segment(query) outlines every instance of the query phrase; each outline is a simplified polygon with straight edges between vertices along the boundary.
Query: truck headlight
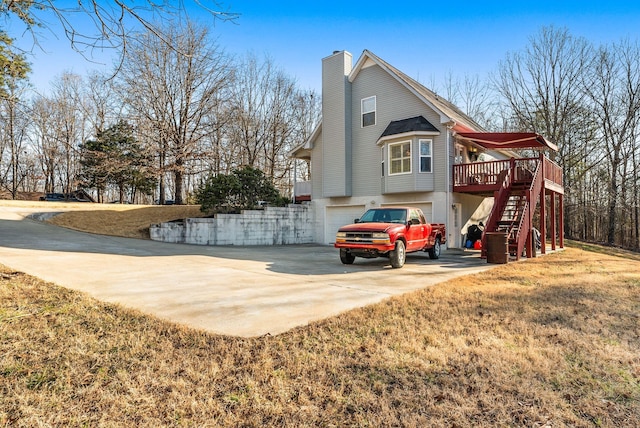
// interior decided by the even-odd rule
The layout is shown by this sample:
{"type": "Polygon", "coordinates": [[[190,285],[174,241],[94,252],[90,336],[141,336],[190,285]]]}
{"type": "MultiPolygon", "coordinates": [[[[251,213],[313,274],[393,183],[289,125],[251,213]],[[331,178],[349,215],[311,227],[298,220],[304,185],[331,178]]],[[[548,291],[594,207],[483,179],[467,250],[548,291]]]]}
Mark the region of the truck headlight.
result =
{"type": "Polygon", "coordinates": [[[336,235],[336,242],[346,242],[346,238],[347,236],[346,232],[337,232],[336,235]]]}
{"type": "Polygon", "coordinates": [[[389,244],[390,242],[389,234],[387,233],[374,232],[372,235],[372,239],[374,244],[389,244]]]}

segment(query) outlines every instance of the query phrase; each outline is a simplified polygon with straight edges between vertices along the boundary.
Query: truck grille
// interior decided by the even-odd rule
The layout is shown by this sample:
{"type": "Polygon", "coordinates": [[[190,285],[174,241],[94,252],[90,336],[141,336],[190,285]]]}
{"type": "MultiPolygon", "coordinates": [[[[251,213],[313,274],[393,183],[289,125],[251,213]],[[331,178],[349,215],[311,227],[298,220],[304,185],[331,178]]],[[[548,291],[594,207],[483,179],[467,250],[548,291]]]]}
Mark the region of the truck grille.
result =
{"type": "Polygon", "coordinates": [[[373,240],[371,232],[347,232],[346,241],[352,243],[372,243],[373,240]]]}

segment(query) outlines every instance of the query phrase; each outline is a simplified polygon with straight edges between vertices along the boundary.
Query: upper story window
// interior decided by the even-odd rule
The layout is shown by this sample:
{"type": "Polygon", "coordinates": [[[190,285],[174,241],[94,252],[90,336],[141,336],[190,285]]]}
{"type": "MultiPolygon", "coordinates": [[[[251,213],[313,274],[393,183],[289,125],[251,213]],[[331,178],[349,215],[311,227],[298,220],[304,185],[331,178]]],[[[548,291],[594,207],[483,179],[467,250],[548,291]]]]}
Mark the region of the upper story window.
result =
{"type": "Polygon", "coordinates": [[[432,139],[419,139],[420,155],[420,173],[432,173],[432,139]]]}
{"type": "Polygon", "coordinates": [[[406,174],[411,173],[411,142],[408,141],[397,143],[389,144],[389,175],[398,174],[406,174]]]}
{"type": "Polygon", "coordinates": [[[362,127],[370,126],[376,124],[376,96],[369,97],[361,99],[362,123],[362,127]]]}

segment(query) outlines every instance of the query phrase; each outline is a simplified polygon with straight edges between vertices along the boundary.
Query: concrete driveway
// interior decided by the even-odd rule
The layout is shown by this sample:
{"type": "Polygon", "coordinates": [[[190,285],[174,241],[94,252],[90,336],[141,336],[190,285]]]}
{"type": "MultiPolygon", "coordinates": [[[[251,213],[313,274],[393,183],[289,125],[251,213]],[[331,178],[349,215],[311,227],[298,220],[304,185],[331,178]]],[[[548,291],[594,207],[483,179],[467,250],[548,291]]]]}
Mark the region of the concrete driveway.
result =
{"type": "Polygon", "coordinates": [[[279,333],[399,294],[426,287],[458,276],[476,273],[492,267],[475,252],[445,250],[439,260],[429,260],[427,253],[409,254],[403,269],[391,269],[386,259],[356,259],[355,264],[347,266],[340,263],[337,251],[332,246],[304,245],[265,247],[209,247],[161,243],[152,241],[101,236],[73,231],[29,219],[27,215],[43,210],[0,206],[0,263],[14,269],[72,289],[83,291],[100,300],[115,303],[179,323],[219,334],[248,337],[279,333]]]}

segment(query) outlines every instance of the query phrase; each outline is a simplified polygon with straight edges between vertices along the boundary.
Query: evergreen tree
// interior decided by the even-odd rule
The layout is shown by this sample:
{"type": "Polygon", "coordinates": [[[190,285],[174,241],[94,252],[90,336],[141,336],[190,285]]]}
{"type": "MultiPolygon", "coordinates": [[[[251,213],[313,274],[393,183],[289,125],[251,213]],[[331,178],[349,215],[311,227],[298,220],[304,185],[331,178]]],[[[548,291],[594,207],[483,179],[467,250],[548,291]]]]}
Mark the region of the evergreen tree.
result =
{"type": "Polygon", "coordinates": [[[14,40],[7,35],[4,31],[0,30],[0,98],[7,99],[11,91],[10,86],[14,85],[16,81],[25,80],[30,71],[30,67],[24,55],[15,51],[12,46],[14,40]]]}
{"type": "Polygon", "coordinates": [[[132,126],[121,120],[116,124],[99,133],[96,139],[87,141],[82,148],[82,170],[81,177],[85,186],[95,188],[98,192],[98,200],[102,202],[104,192],[111,184],[118,189],[120,204],[126,201],[125,195],[129,190],[132,194],[138,190],[148,195],[152,192],[154,180],[149,167],[151,160],[134,137],[132,126]]]}

